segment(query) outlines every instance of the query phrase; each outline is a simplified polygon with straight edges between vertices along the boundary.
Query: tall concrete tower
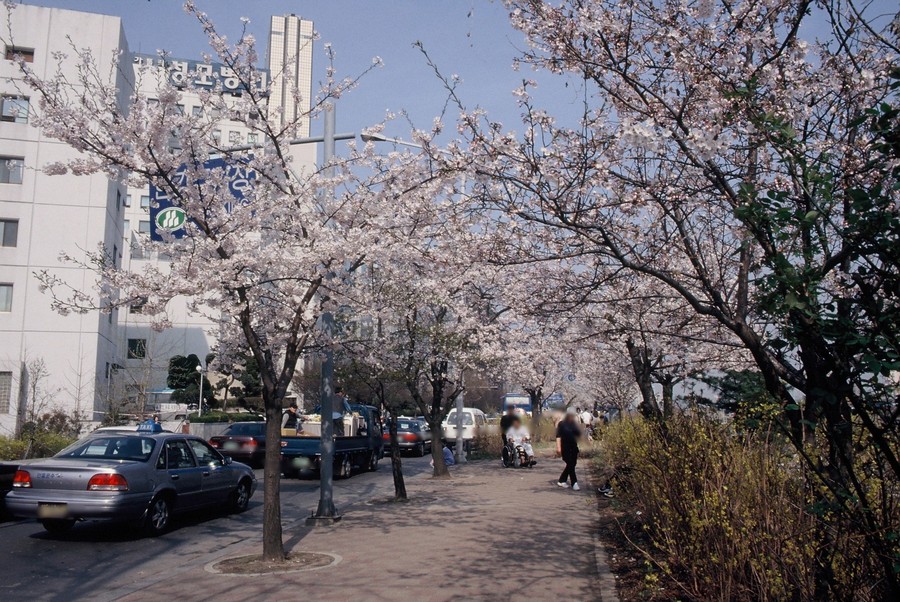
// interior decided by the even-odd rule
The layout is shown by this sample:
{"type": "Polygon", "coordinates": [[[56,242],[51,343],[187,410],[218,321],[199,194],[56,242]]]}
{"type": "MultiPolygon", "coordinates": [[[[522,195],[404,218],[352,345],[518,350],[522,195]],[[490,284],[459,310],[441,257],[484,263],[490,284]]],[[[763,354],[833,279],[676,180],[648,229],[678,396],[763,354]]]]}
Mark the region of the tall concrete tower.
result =
{"type": "Polygon", "coordinates": [[[313,22],[291,14],[271,17],[268,52],[268,66],[272,83],[272,92],[269,103],[270,108],[280,108],[282,112],[282,123],[289,123],[299,118],[297,137],[309,137],[309,120],[302,116],[308,113],[311,106],[313,39],[313,22]]]}

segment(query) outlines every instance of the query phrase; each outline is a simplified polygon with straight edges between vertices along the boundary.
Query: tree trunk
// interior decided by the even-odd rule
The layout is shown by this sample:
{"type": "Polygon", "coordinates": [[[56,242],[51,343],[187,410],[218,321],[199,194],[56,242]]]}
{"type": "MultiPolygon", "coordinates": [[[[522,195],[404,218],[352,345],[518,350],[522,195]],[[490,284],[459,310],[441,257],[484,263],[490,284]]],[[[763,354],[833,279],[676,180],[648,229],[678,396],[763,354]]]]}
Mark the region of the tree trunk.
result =
{"type": "Polygon", "coordinates": [[[532,437],[535,442],[540,442],[540,428],[539,424],[542,417],[542,389],[540,387],[532,389],[525,388],[525,390],[529,395],[532,407],[532,437]]]}
{"type": "Polygon", "coordinates": [[[662,413],[657,402],[652,383],[652,369],[645,349],[639,347],[629,338],[626,342],[626,346],[630,357],[635,378],[642,397],[642,402],[639,407],[640,411],[645,417],[658,420],[662,417],[662,413]]]}
{"type": "Polygon", "coordinates": [[[666,420],[670,419],[674,413],[674,393],[675,379],[670,376],[665,376],[659,380],[662,387],[663,411],[663,418],[666,420]]]}
{"type": "Polygon", "coordinates": [[[393,481],[395,490],[394,500],[407,500],[408,498],[403,475],[399,443],[398,438],[396,417],[393,412],[389,421],[389,429],[391,452],[391,460],[393,481]]]}
{"type": "MultiPolygon", "coordinates": [[[[434,466],[433,469],[433,477],[446,478],[450,476],[449,468],[445,465],[443,454],[443,445],[439,436],[436,445],[433,439],[431,451],[434,466]]],[[[438,420],[436,427],[430,424],[433,433],[441,433],[442,428],[440,423],[438,420]]]]}
{"type": "Polygon", "coordinates": [[[285,560],[285,554],[282,536],[281,507],[280,500],[281,454],[281,436],[282,404],[283,400],[264,388],[263,392],[266,417],[266,450],[264,462],[264,498],[263,521],[263,556],[264,560],[279,562],[285,560]]]}

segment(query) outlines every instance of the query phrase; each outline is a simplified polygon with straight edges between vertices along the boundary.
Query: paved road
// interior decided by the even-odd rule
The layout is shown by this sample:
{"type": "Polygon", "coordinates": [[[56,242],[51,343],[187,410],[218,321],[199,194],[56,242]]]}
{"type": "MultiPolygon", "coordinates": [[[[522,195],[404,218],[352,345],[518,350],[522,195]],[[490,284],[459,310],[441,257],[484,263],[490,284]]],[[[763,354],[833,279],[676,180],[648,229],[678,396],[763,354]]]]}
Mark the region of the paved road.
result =
{"type": "MultiPolygon", "coordinates": [[[[108,600],[132,593],[163,580],[179,580],[188,572],[221,555],[228,546],[260,539],[262,515],[261,471],[257,471],[260,486],[247,513],[233,516],[186,517],[177,522],[173,531],[159,538],[143,538],[128,528],[96,522],[80,523],[64,536],[50,536],[34,520],[0,524],[0,600],[70,600],[77,599],[108,600]]],[[[389,461],[382,461],[378,472],[355,475],[350,479],[335,482],[335,504],[341,509],[374,498],[390,496],[393,490],[389,461]]],[[[316,506],[319,494],[317,480],[284,480],[282,486],[283,518],[286,527],[304,519],[316,506]]],[[[411,476],[429,471],[429,457],[404,459],[404,473],[411,476]]]]}

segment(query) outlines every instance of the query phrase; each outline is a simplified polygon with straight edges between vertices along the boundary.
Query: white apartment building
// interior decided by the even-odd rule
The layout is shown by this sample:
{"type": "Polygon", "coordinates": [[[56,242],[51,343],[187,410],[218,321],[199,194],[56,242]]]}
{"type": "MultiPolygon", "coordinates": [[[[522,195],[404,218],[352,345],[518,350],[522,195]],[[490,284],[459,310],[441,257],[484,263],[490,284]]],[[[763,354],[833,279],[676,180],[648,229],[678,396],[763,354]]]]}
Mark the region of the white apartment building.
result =
{"type": "MultiPolygon", "coordinates": [[[[0,119],[0,295],[0,435],[10,435],[27,413],[59,407],[91,417],[102,409],[99,404],[105,383],[106,366],[115,363],[117,355],[117,312],[104,315],[99,312],[62,316],[51,309],[51,299],[40,291],[34,274],[47,269],[79,290],[92,291],[94,278],[90,272],[60,263],[58,257],[61,252],[77,255],[102,243],[119,261],[121,257],[124,186],[104,176],[45,176],[39,170],[43,164],[77,155],[65,144],[46,138],[28,121],[34,109],[12,57],[20,53],[39,75],[48,76],[58,68],[52,53],[70,51],[69,38],[78,47],[90,48],[96,56],[111,56],[116,49],[129,51],[121,22],[117,17],[30,6],[18,6],[10,16],[14,40],[4,40],[4,60],[0,60],[0,89],[2,108],[0,119]]],[[[122,92],[121,103],[125,105],[131,84],[123,73],[117,73],[116,85],[122,92]]]]}
{"type": "MultiPolygon", "coordinates": [[[[108,314],[60,315],[51,309],[51,298],[39,292],[34,273],[45,269],[63,277],[82,290],[92,287],[94,274],[62,264],[56,259],[62,250],[76,256],[80,249],[95,249],[101,240],[126,269],[140,269],[150,262],[166,263],[150,251],[150,189],[128,188],[104,177],[45,176],[37,168],[72,151],[59,142],[45,139],[28,123],[27,114],[28,93],[15,84],[17,65],[6,59],[0,67],[3,112],[0,125],[0,183],[0,435],[11,434],[31,404],[82,412],[88,419],[101,420],[111,401],[153,402],[155,394],[165,390],[169,357],[194,354],[203,359],[216,344],[211,321],[188,310],[188,299],[175,299],[166,309],[172,328],[155,333],[138,306],[108,314]],[[28,366],[42,359],[47,371],[34,394],[28,366]]],[[[164,65],[154,56],[130,54],[119,17],[21,5],[13,11],[12,29],[17,37],[6,54],[31,53],[36,71],[42,75],[57,67],[51,52],[64,49],[69,35],[78,47],[91,47],[96,57],[110,56],[116,47],[135,64],[130,80],[117,82],[125,103],[136,80],[151,98],[161,76],[182,82],[184,111],[200,111],[197,91],[220,82],[226,95],[239,92],[228,87],[227,75],[219,65],[168,58],[164,65]]],[[[287,117],[307,112],[311,91],[312,23],[291,15],[272,18],[270,40],[288,39],[269,55],[272,91],[269,102],[287,117]],[[295,86],[307,91],[304,107],[292,106],[296,96],[288,90],[295,86]],[[287,86],[282,80],[285,73],[290,74],[287,86]]],[[[222,147],[256,143],[244,125],[223,117],[220,132],[222,147]]],[[[295,169],[302,170],[316,164],[316,145],[294,146],[295,169]]],[[[298,136],[308,136],[309,121],[300,124],[298,136]]]]}
{"type": "MultiPolygon", "coordinates": [[[[195,354],[202,361],[212,350],[216,341],[212,322],[203,315],[188,311],[188,299],[176,299],[167,306],[167,317],[173,326],[162,332],[154,332],[149,325],[150,319],[141,313],[140,307],[133,307],[119,314],[121,360],[111,374],[113,395],[135,402],[139,408],[165,397],[169,359],[174,356],[195,354]]],[[[271,80],[270,107],[279,111],[283,118],[295,119],[309,112],[312,71],[312,22],[289,15],[272,17],[270,34],[269,69],[262,73],[264,81],[271,80]],[[294,106],[295,95],[291,90],[297,83],[308,93],[299,95],[306,103],[300,107],[294,106]],[[281,42],[279,37],[285,33],[288,43],[281,42]]],[[[193,114],[202,110],[197,92],[221,82],[226,97],[240,92],[228,86],[227,72],[219,65],[168,57],[164,63],[156,56],[134,55],[135,79],[141,83],[143,93],[150,97],[159,87],[159,77],[182,82],[182,110],[193,114]],[[187,73],[199,74],[192,82],[182,76],[187,73]],[[146,71],[150,68],[156,77],[146,71]]],[[[124,267],[140,271],[148,263],[157,263],[160,259],[147,249],[151,228],[149,187],[130,188],[127,196],[123,231],[126,253],[124,267]]],[[[219,128],[212,132],[215,145],[228,147],[259,143],[255,136],[243,123],[223,117],[219,128]]],[[[305,145],[292,148],[295,169],[301,171],[315,165],[317,155],[315,145],[305,145]]],[[[309,121],[303,118],[298,125],[298,136],[309,136],[309,121]]],[[[213,385],[218,379],[209,376],[213,385]]]]}

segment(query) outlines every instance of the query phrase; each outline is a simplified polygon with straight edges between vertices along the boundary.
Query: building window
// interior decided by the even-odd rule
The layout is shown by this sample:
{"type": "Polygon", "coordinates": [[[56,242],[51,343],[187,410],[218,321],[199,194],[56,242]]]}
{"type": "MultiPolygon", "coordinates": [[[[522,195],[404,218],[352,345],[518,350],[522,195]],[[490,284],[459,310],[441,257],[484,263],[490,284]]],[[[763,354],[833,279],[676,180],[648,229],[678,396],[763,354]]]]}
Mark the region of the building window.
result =
{"type": "Polygon", "coordinates": [[[0,414],[6,414],[10,413],[12,385],[12,372],[0,372],[0,414]]]}
{"type": "Polygon", "coordinates": [[[141,195],[140,200],[140,207],[143,209],[149,209],[150,207],[150,196],[148,195],[141,195]]]}
{"type": "Polygon", "coordinates": [[[197,106],[193,106],[191,110],[191,113],[193,117],[201,117],[202,115],[202,107],[197,106]]]}
{"type": "Polygon", "coordinates": [[[150,234],[150,224],[149,220],[139,220],[139,227],[138,232],[144,234],[150,234]]]}
{"type": "Polygon", "coordinates": [[[130,232],[130,220],[126,219],[125,219],[123,223],[123,233],[126,238],[127,238],[130,232]]]}
{"type": "Polygon", "coordinates": [[[176,112],[180,115],[184,115],[185,113],[185,106],[182,104],[176,104],[176,112]]]}
{"type": "Polygon", "coordinates": [[[228,140],[229,144],[234,145],[239,145],[242,141],[242,137],[240,132],[234,131],[230,131],[228,134],[228,140]]]}
{"type": "Polygon", "coordinates": [[[18,157],[6,157],[0,156],[0,183],[18,184],[22,183],[24,168],[24,158],[18,157]]]}
{"type": "Polygon", "coordinates": [[[17,245],[18,220],[0,219],[0,246],[5,247],[16,247],[17,245]]]}
{"type": "Polygon", "coordinates": [[[124,207],[131,207],[131,196],[126,194],[123,201],[124,207]]]}
{"type": "Polygon", "coordinates": [[[7,45],[6,48],[6,54],[5,56],[6,60],[15,60],[16,55],[20,55],[25,63],[33,63],[34,57],[34,49],[11,46],[7,45]]]}
{"type": "Polygon", "coordinates": [[[213,142],[218,144],[221,140],[222,134],[221,130],[215,128],[212,132],[212,138],[213,142]]]}
{"type": "Polygon", "coordinates": [[[137,314],[143,314],[143,309],[147,301],[147,298],[138,298],[134,303],[129,306],[130,313],[137,314]]]}
{"type": "Polygon", "coordinates": [[[128,359],[144,359],[146,356],[146,339],[127,339],[127,355],[128,359]]]}
{"type": "Polygon", "coordinates": [[[116,211],[118,212],[121,206],[122,196],[120,191],[116,191],[116,211]]]}
{"type": "Polygon", "coordinates": [[[10,95],[5,95],[0,98],[0,121],[10,122],[24,124],[28,122],[29,112],[29,100],[27,97],[10,95]]]}
{"type": "Polygon", "coordinates": [[[12,305],[13,285],[11,284],[0,284],[0,312],[11,312],[12,305]]]}
{"type": "Polygon", "coordinates": [[[258,134],[254,133],[248,133],[247,136],[247,140],[248,144],[257,144],[258,142],[258,134]]]}

